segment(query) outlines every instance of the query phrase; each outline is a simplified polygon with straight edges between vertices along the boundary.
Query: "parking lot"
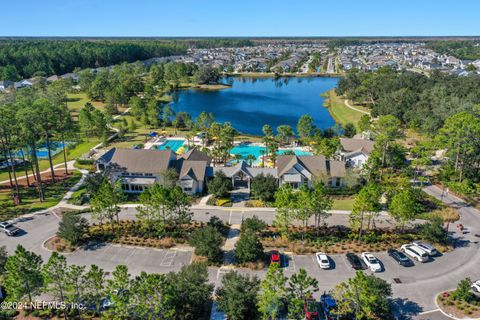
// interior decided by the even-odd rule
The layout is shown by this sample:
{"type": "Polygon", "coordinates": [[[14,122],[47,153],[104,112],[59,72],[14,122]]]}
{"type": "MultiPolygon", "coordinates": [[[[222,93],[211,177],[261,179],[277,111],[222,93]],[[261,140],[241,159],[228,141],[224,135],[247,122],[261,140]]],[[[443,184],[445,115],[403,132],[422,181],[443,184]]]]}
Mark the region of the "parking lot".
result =
{"type": "MultiPolygon", "coordinates": [[[[396,306],[395,310],[401,315],[398,319],[440,319],[434,297],[440,292],[455,288],[460,280],[465,278],[480,279],[480,246],[479,241],[480,227],[478,210],[459,204],[459,210],[462,215],[461,223],[467,228],[462,234],[452,225],[450,229],[457,240],[457,247],[453,251],[434,257],[425,263],[414,262],[414,267],[402,267],[385,252],[373,253],[381,262],[383,270],[374,274],[392,284],[393,302],[396,306]]],[[[188,251],[172,250],[162,250],[150,248],[126,247],[106,244],[78,250],[66,255],[68,262],[83,265],[95,264],[109,272],[113,271],[116,265],[121,264],[127,265],[131,274],[136,275],[142,271],[163,273],[180,270],[181,266],[191,263],[192,253],[188,251]]],[[[319,288],[318,295],[353,276],[355,272],[343,254],[335,254],[329,255],[332,268],[324,271],[319,267],[314,254],[306,255],[285,254],[283,267],[285,275],[290,276],[302,268],[318,280],[319,288]]],[[[42,247],[43,242],[55,233],[58,227],[58,218],[53,214],[47,213],[19,219],[14,224],[25,231],[13,238],[0,233],[0,245],[5,245],[11,254],[19,243],[42,256],[46,261],[51,253],[42,247]]],[[[243,219],[255,215],[268,222],[275,216],[270,210],[241,210],[235,209],[194,209],[194,220],[207,221],[214,215],[231,224],[240,224],[243,219]]],[[[221,283],[222,276],[233,269],[229,267],[209,267],[209,280],[218,287],[221,283]]],[[[329,220],[329,224],[343,224],[348,217],[344,212],[334,213],[329,220]]],[[[266,270],[255,271],[241,268],[235,268],[239,273],[255,275],[262,279],[266,275],[266,270]]],[[[135,217],[135,208],[122,209],[121,219],[131,219],[135,217]]],[[[365,273],[373,273],[367,269],[365,273]]]]}
{"type": "Polygon", "coordinates": [[[83,265],[95,264],[106,270],[114,270],[117,264],[126,264],[129,268],[129,272],[133,275],[137,275],[144,271],[148,273],[166,273],[172,271],[177,271],[184,265],[191,264],[192,252],[188,251],[170,250],[147,248],[125,247],[107,244],[108,245],[92,246],[88,247],[84,250],[79,250],[67,256],[68,263],[83,265]]]}

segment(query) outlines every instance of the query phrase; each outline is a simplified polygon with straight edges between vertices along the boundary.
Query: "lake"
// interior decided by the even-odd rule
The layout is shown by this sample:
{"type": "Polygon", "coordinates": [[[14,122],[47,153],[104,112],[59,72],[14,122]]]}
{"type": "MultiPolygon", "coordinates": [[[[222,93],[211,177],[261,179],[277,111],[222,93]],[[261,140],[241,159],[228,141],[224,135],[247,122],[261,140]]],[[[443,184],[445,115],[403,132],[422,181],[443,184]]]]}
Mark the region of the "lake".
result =
{"type": "Polygon", "coordinates": [[[172,102],[172,106],[175,111],[184,111],[190,113],[194,118],[204,111],[213,113],[217,122],[231,122],[234,128],[240,132],[248,134],[261,135],[263,124],[270,124],[275,131],[277,126],[285,124],[290,125],[296,130],[296,124],[301,115],[309,114],[314,118],[316,126],[323,129],[331,127],[335,124],[327,109],[323,107],[324,98],[319,95],[334,88],[339,78],[325,77],[248,78],[242,77],[228,77],[221,79],[223,83],[231,84],[231,88],[219,90],[183,90],[176,93],[172,102]]]}

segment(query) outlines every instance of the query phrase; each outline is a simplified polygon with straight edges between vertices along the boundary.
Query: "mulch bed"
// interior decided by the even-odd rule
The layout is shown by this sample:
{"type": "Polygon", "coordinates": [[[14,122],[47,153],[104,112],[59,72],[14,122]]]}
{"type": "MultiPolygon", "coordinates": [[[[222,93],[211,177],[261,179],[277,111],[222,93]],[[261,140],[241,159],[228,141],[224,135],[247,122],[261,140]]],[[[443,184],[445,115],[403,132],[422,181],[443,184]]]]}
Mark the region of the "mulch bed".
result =
{"type": "MultiPolygon", "coordinates": [[[[64,169],[59,168],[55,170],[55,178],[56,182],[63,181],[68,179],[72,176],[72,172],[70,171],[66,174],[64,169]]],[[[51,173],[50,171],[41,174],[42,184],[53,184],[51,173]]],[[[17,174],[17,181],[19,186],[26,187],[28,186],[27,180],[24,174],[17,174]]],[[[7,190],[11,191],[10,181],[6,181],[0,184],[0,190],[7,190]]],[[[28,176],[28,180],[33,188],[36,186],[36,181],[33,176],[28,176]]],[[[12,181],[14,184],[14,180],[12,176],[12,181]]],[[[31,174],[31,171],[28,172],[31,174]]]]}
{"type": "Polygon", "coordinates": [[[480,306],[477,306],[463,302],[455,301],[451,304],[447,303],[450,292],[445,292],[440,294],[437,299],[438,305],[443,312],[456,318],[463,319],[461,318],[470,319],[476,319],[480,318],[480,306]]]}

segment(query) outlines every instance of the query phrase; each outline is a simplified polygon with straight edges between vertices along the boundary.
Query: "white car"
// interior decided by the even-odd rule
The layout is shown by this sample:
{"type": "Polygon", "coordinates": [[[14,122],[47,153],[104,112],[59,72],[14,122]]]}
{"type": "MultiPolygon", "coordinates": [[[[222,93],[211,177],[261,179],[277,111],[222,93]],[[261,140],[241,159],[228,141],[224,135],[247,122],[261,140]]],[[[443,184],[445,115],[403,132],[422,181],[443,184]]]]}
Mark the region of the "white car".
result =
{"type": "Polygon", "coordinates": [[[380,272],[382,269],[382,267],[379,260],[372,254],[369,252],[363,252],[361,255],[362,258],[365,263],[370,270],[374,272],[380,272]]]}
{"type": "Polygon", "coordinates": [[[406,244],[401,246],[401,251],[402,251],[407,255],[419,262],[426,262],[430,259],[428,253],[421,248],[413,244],[406,244]]]}
{"type": "Polygon", "coordinates": [[[471,286],[471,287],[473,290],[474,291],[478,293],[480,293],[480,280],[476,280],[478,281],[473,282],[471,286]]]}
{"type": "Polygon", "coordinates": [[[321,252],[317,252],[316,254],[316,258],[318,263],[320,267],[320,268],[325,269],[329,269],[330,267],[330,261],[328,257],[325,253],[321,252]]]}
{"type": "Polygon", "coordinates": [[[437,255],[437,251],[435,247],[434,247],[428,243],[420,241],[413,241],[412,244],[420,248],[426,252],[431,256],[433,256],[437,255]]]}

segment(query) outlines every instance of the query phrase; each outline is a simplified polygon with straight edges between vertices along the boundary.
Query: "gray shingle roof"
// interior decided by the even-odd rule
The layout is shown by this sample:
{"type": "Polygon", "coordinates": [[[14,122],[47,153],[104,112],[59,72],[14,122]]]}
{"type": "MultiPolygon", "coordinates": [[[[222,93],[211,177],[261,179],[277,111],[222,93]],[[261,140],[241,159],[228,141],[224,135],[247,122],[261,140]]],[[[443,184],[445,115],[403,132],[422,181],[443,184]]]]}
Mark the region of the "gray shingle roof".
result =
{"type": "Polygon", "coordinates": [[[211,158],[208,155],[194,147],[180,157],[186,160],[201,161],[205,161],[209,163],[211,162],[211,158]]]}
{"type": "Polygon", "coordinates": [[[206,161],[202,161],[184,160],[182,163],[179,178],[180,176],[180,179],[187,176],[197,181],[204,181],[205,179],[207,168],[207,163],[206,161]]]}
{"type": "Polygon", "coordinates": [[[278,174],[279,177],[283,175],[297,164],[301,166],[310,172],[314,176],[319,177],[324,175],[329,176],[341,177],[345,175],[345,164],[343,161],[327,160],[323,155],[311,156],[280,155],[277,160],[277,164],[278,174]]]}
{"type": "Polygon", "coordinates": [[[342,149],[346,152],[363,151],[369,154],[373,151],[374,143],[373,141],[369,140],[362,139],[346,138],[340,138],[340,144],[342,145],[342,149]]]}
{"type": "Polygon", "coordinates": [[[276,168],[253,168],[248,165],[245,161],[241,161],[234,166],[230,167],[215,167],[214,172],[222,171],[227,177],[231,177],[241,172],[252,178],[257,176],[261,174],[267,175],[269,174],[275,177],[277,177],[276,171],[277,172],[276,168]]]}
{"type": "Polygon", "coordinates": [[[129,172],[149,173],[158,174],[168,169],[170,165],[171,159],[175,159],[173,152],[169,150],[126,149],[112,148],[97,160],[111,165],[115,165],[129,172]]]}

